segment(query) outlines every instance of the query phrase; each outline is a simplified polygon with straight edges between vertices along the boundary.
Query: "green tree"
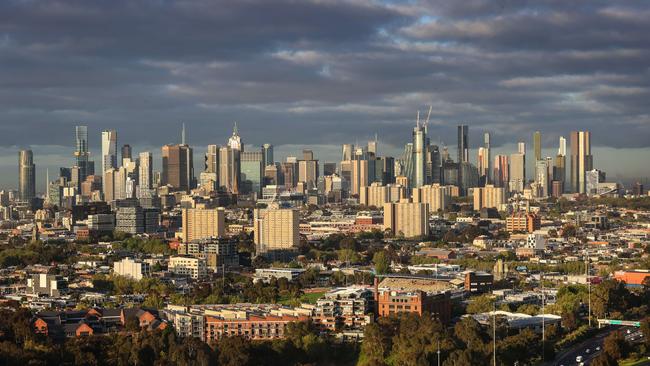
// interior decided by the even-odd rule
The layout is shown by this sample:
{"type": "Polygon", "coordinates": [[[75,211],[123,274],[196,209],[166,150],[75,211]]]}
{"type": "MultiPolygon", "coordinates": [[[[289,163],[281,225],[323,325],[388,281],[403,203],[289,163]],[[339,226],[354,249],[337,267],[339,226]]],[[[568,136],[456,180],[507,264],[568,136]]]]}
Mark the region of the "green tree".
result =
{"type": "Polygon", "coordinates": [[[358,362],[358,366],[381,366],[385,365],[385,359],[391,346],[390,339],[385,333],[385,328],[383,329],[376,323],[371,323],[364,328],[364,341],[361,345],[361,350],[358,362]]]}
{"type": "Polygon", "coordinates": [[[219,365],[226,366],[243,366],[248,365],[251,357],[251,343],[248,341],[240,337],[226,337],[219,341],[217,346],[219,353],[218,357],[219,365]]]}
{"type": "Polygon", "coordinates": [[[407,313],[400,316],[400,321],[399,330],[393,338],[393,345],[389,359],[393,365],[428,365],[432,359],[438,348],[438,341],[445,349],[447,342],[442,337],[444,330],[443,326],[437,321],[432,320],[431,316],[425,315],[421,316],[411,313],[407,313]]]}
{"type": "Polygon", "coordinates": [[[617,361],[613,359],[606,353],[602,353],[600,354],[594,358],[590,364],[592,366],[617,366],[618,362],[617,361]]]}
{"type": "Polygon", "coordinates": [[[486,312],[493,311],[495,302],[494,298],[488,295],[482,295],[473,298],[471,303],[467,307],[466,311],[471,314],[482,313],[486,312]]]}
{"type": "Polygon", "coordinates": [[[640,329],[643,335],[644,342],[646,346],[650,348],[650,315],[642,320],[640,329]]]}
{"type": "Polygon", "coordinates": [[[606,337],[603,344],[603,348],[604,352],[614,360],[618,360],[626,357],[628,352],[628,348],[623,333],[619,331],[615,331],[606,337]]]}
{"type": "Polygon", "coordinates": [[[373,263],[375,267],[375,273],[378,274],[385,274],[389,272],[390,268],[390,261],[385,251],[379,251],[374,254],[373,259],[373,263]]]}
{"type": "Polygon", "coordinates": [[[337,252],[339,261],[349,263],[358,263],[360,260],[359,256],[354,250],[350,249],[341,249],[337,252]]]}

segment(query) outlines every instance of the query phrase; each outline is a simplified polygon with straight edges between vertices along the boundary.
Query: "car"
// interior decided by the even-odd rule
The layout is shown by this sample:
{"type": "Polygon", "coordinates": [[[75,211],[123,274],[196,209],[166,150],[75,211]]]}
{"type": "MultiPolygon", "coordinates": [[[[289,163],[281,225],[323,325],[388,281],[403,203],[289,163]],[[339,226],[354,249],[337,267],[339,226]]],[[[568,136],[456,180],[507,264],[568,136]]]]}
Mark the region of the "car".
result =
{"type": "Polygon", "coordinates": [[[585,350],[585,353],[588,354],[592,351],[588,348],[588,349],[585,350]]]}
{"type": "Polygon", "coordinates": [[[584,366],[585,365],[584,362],[581,362],[577,365],[580,366],[584,366]]]}
{"type": "Polygon", "coordinates": [[[576,357],[576,362],[578,363],[582,362],[583,357],[580,355],[576,357]]]}
{"type": "Polygon", "coordinates": [[[626,333],[629,334],[631,334],[631,330],[629,329],[627,329],[626,333]]]}
{"type": "Polygon", "coordinates": [[[600,351],[601,349],[600,345],[599,347],[598,345],[596,348],[596,351],[600,351]]]}

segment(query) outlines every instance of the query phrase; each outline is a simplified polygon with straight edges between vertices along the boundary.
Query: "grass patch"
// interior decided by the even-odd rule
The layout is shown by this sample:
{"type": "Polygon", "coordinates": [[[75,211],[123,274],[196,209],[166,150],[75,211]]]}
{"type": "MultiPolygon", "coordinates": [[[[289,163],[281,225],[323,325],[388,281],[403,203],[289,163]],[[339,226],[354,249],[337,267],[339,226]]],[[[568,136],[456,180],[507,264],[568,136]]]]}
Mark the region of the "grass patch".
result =
{"type": "Polygon", "coordinates": [[[633,360],[624,360],[620,361],[619,365],[622,366],[646,366],[650,365],[650,361],[646,357],[645,359],[641,358],[643,359],[633,360]]]}
{"type": "Polygon", "coordinates": [[[300,301],[304,303],[315,304],[317,300],[321,298],[325,293],[326,292],[315,292],[313,293],[307,293],[302,295],[301,294],[300,301]]]}

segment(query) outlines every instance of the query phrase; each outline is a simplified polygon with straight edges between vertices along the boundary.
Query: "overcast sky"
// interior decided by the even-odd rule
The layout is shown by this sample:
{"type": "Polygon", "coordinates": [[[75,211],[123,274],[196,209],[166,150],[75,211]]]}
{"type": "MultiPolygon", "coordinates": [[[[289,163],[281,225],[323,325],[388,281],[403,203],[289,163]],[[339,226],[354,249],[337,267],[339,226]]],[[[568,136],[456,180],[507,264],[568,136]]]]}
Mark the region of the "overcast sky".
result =
{"type": "Polygon", "coordinates": [[[540,129],[548,154],[554,154],[559,136],[574,130],[592,130],[596,166],[617,177],[647,177],[650,148],[650,10],[648,1],[549,0],[375,1],[298,0],[294,1],[244,0],[225,2],[206,1],[5,0],[0,1],[0,188],[17,186],[17,150],[28,146],[34,150],[40,190],[45,185],[44,169],[72,165],[74,124],[87,124],[96,163],[102,129],[117,129],[119,144],[130,143],[137,151],[149,149],[159,156],[161,144],[179,142],[181,121],[187,124],[188,140],[200,155],[208,143],[224,144],[236,120],[245,144],[274,143],[277,159],[290,154],[297,155],[302,147],[312,146],[320,160],[338,160],[339,144],[365,141],[377,134],[385,154],[397,155],[409,138],[418,108],[424,113],[431,103],[430,140],[445,143],[454,152],[456,124],[469,124],[473,160],[484,131],[491,132],[495,152],[511,152],[519,139],[532,145],[532,132],[540,129]]]}

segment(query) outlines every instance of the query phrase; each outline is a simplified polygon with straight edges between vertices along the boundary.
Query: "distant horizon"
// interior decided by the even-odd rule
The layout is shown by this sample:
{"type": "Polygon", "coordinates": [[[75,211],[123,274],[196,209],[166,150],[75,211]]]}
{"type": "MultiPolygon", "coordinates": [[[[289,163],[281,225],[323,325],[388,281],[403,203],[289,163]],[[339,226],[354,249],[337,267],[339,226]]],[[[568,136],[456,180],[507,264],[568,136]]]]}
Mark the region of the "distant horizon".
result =
{"type": "MultiPolygon", "coordinates": [[[[634,166],[622,170],[629,159],[618,161],[616,156],[629,156],[633,161],[646,155],[645,149],[617,149],[592,145],[592,154],[594,158],[594,168],[605,171],[607,180],[628,185],[638,182],[650,184],[650,175],[627,175],[622,172],[635,170],[634,166]]],[[[45,193],[45,182],[46,170],[50,168],[50,181],[58,176],[60,167],[70,167],[74,165],[73,157],[74,145],[69,146],[61,145],[40,146],[33,150],[36,169],[36,185],[37,193],[45,193]],[[38,164],[44,155],[46,159],[46,164],[38,164]],[[55,154],[42,154],[48,150],[55,150],[55,154]]],[[[289,156],[300,157],[303,149],[313,149],[315,158],[321,163],[340,163],[342,144],[336,145],[276,145],[268,141],[252,144],[247,141],[245,131],[239,129],[245,149],[260,148],[263,143],[271,143],[274,148],[274,161],[283,162],[289,156]]],[[[0,155],[0,189],[17,189],[18,179],[18,148],[12,157],[14,161],[13,165],[6,155],[0,155]]],[[[161,171],[161,146],[137,146],[128,142],[120,142],[120,132],[117,130],[118,144],[118,161],[121,156],[120,148],[125,144],[129,144],[135,157],[141,152],[148,151],[153,155],[153,170],[161,171]]],[[[101,166],[101,146],[100,139],[101,131],[97,132],[98,137],[94,138],[93,130],[89,132],[90,160],[95,161],[95,170],[101,166]]],[[[199,178],[199,172],[203,171],[204,156],[208,145],[194,145],[188,136],[188,145],[193,148],[195,177],[199,178]]],[[[398,160],[401,156],[405,146],[386,146],[378,135],[379,156],[391,156],[398,160]]],[[[517,151],[517,142],[491,147],[491,158],[493,163],[495,155],[509,155],[517,151]]],[[[531,180],[534,167],[532,133],[530,141],[525,141],[527,152],[526,166],[527,178],[531,180]]],[[[554,157],[557,153],[558,146],[552,147],[542,145],[542,156],[554,157]]],[[[470,144],[470,162],[476,166],[479,145],[474,146],[470,144]]],[[[443,145],[448,148],[451,158],[456,161],[457,150],[456,145],[443,145]]],[[[365,146],[369,140],[356,138],[354,142],[344,142],[365,146]]],[[[213,144],[225,145],[228,135],[213,144]]],[[[569,135],[567,135],[567,156],[570,155],[569,135]]],[[[471,126],[469,134],[471,141],[480,136],[473,136],[471,126]]],[[[169,144],[180,143],[180,134],[178,140],[169,144]]],[[[483,133],[488,131],[481,131],[480,137],[482,140],[483,133]]],[[[570,164],[567,160],[567,169],[570,169],[570,164]]],[[[411,141],[405,140],[404,144],[411,141]]]]}
{"type": "Polygon", "coordinates": [[[592,146],[600,151],[594,165],[612,175],[632,179],[650,177],[647,161],[650,153],[650,77],[647,66],[650,58],[650,10],[644,1],[613,2],[601,1],[580,2],[540,0],[535,2],[358,0],[248,1],[219,6],[205,0],[152,2],[55,0],[46,2],[0,1],[0,144],[0,186],[15,186],[18,147],[33,147],[37,167],[70,166],[74,125],[88,125],[91,148],[98,148],[102,129],[118,130],[118,145],[127,142],[137,150],[159,151],[161,145],[180,140],[181,123],[187,124],[188,140],[196,148],[227,139],[236,120],[246,143],[271,143],[289,152],[295,146],[321,146],[314,151],[332,160],[337,145],[370,139],[377,133],[382,144],[395,158],[409,138],[419,108],[423,120],[431,104],[430,141],[456,144],[456,125],[469,124],[473,160],[484,130],[492,133],[492,147],[508,147],[521,139],[531,145],[533,131],[540,130],[545,148],[556,148],[558,135],[568,137],[571,130],[592,132],[592,146]]]}

